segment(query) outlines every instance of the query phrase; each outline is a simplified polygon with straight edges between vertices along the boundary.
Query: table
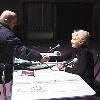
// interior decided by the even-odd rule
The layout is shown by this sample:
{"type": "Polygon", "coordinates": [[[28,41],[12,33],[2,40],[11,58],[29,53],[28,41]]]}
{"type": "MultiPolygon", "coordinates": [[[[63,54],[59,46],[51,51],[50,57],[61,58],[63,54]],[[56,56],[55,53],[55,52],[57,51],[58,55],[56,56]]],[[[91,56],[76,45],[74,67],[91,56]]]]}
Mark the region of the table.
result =
{"type": "Polygon", "coordinates": [[[55,68],[51,70],[50,68],[46,69],[38,70],[34,70],[34,75],[36,76],[28,76],[22,75],[22,70],[15,70],[13,74],[13,78],[12,95],[12,99],[10,100],[40,100],[38,99],[43,100],[57,99],[66,98],[73,98],[77,97],[92,96],[96,93],[95,92],[82,78],[78,75],[73,74],[62,71],[58,71],[56,67],[53,67],[55,68]]]}

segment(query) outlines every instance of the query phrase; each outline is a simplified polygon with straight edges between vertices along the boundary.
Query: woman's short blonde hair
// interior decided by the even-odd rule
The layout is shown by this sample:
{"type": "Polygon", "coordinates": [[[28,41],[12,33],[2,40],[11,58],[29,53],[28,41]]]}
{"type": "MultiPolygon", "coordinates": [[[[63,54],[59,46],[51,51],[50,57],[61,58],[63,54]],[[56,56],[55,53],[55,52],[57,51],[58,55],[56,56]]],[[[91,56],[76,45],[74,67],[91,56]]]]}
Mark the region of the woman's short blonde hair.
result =
{"type": "Polygon", "coordinates": [[[85,43],[87,42],[90,37],[90,35],[88,31],[80,30],[76,31],[75,29],[74,32],[73,31],[72,36],[77,38],[80,42],[84,44],[85,43]]]}

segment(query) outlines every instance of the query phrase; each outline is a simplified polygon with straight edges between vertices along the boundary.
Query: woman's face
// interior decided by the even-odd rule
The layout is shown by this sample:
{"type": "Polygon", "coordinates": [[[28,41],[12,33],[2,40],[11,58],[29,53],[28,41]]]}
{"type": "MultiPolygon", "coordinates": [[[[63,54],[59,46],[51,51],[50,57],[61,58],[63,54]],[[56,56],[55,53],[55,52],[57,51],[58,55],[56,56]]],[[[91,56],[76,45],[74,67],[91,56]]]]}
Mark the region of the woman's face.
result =
{"type": "Polygon", "coordinates": [[[82,44],[81,45],[81,40],[79,36],[78,35],[74,35],[74,32],[72,35],[71,43],[73,48],[79,48],[82,44]]]}

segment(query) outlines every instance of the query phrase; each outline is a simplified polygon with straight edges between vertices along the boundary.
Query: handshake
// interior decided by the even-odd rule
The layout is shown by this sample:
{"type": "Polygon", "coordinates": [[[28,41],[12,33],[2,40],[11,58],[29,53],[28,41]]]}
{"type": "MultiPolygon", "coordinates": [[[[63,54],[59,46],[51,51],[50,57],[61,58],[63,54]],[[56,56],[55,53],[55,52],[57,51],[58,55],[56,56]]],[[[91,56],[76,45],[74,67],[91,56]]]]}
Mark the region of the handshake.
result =
{"type": "Polygon", "coordinates": [[[42,63],[46,62],[50,60],[50,57],[47,55],[42,55],[42,59],[39,61],[42,63]]]}

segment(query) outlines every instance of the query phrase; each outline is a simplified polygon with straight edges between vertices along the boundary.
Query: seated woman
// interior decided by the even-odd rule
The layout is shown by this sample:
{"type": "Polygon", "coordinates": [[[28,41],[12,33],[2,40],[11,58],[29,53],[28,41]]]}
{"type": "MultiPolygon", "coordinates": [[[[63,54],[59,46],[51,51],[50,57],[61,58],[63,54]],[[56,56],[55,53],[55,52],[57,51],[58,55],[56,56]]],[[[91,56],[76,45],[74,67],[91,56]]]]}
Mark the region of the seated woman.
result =
{"type": "Polygon", "coordinates": [[[66,50],[66,52],[63,56],[62,54],[61,60],[66,61],[69,59],[72,60],[70,61],[74,63],[61,64],[58,65],[59,70],[62,70],[60,69],[65,68],[65,72],[67,72],[79,75],[93,88],[94,80],[94,62],[92,54],[87,47],[86,44],[88,41],[90,37],[89,32],[82,30],[77,30],[79,31],[74,31],[72,34],[71,45],[70,49],[66,50]],[[71,67],[67,67],[70,65],[68,64],[71,64],[71,67]]]}

